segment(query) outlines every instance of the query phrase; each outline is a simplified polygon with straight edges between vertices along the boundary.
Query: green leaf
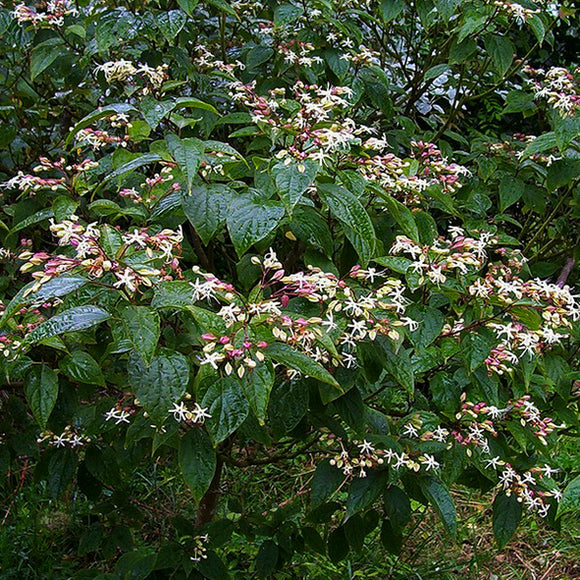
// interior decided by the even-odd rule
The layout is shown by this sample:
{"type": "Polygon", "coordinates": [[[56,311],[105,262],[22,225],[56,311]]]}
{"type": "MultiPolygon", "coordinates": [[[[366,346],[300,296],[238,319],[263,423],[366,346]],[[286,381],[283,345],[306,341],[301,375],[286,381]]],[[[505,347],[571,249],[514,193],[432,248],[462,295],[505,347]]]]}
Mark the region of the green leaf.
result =
{"type": "Polygon", "coordinates": [[[515,90],[509,92],[506,98],[505,107],[501,114],[516,113],[521,112],[525,114],[527,112],[536,111],[536,106],[533,93],[521,90],[515,90]]]}
{"type": "Polygon", "coordinates": [[[339,186],[322,183],[319,187],[319,195],[328,206],[333,216],[347,226],[345,233],[355,248],[362,264],[366,265],[374,254],[376,235],[368,213],[360,201],[348,190],[339,186]]]}
{"type": "Polygon", "coordinates": [[[212,418],[207,420],[207,429],[215,446],[239,428],[248,415],[249,406],[238,379],[233,376],[221,377],[212,384],[204,396],[201,405],[208,408],[212,418]]]}
{"type": "Polygon", "coordinates": [[[388,516],[392,524],[396,529],[400,530],[406,526],[410,520],[412,511],[410,501],[406,493],[399,487],[392,485],[385,489],[383,496],[385,512],[388,516]]]}
{"type": "Polygon", "coordinates": [[[264,425],[271,390],[274,384],[274,370],[272,364],[268,361],[257,365],[254,369],[247,370],[241,381],[242,388],[249,404],[260,425],[264,425]]]}
{"type": "Polygon", "coordinates": [[[198,4],[200,0],[177,0],[177,2],[179,6],[187,15],[192,16],[194,10],[198,4]]]}
{"type": "Polygon", "coordinates": [[[345,478],[341,470],[337,467],[330,464],[329,461],[322,461],[317,467],[311,483],[311,499],[312,507],[316,507],[327,501],[338,488],[345,478]]]}
{"type": "Polygon", "coordinates": [[[317,163],[306,159],[304,162],[278,163],[272,169],[272,174],[281,199],[287,207],[292,208],[296,205],[306,190],[314,181],[319,167],[317,163]]]}
{"type": "Polygon", "coordinates": [[[272,48],[264,46],[254,46],[248,53],[246,59],[246,65],[249,71],[253,69],[268,61],[274,55],[274,51],[272,48]]]}
{"type": "Polygon", "coordinates": [[[333,563],[336,563],[342,560],[348,555],[349,549],[348,541],[343,527],[341,525],[329,534],[327,546],[328,556],[333,563]]]}
{"type": "Polygon", "coordinates": [[[34,365],[26,376],[24,387],[26,398],[36,420],[42,429],[45,429],[48,420],[55,406],[58,396],[59,388],[57,375],[51,368],[46,365],[34,365]]]}
{"type": "Polygon", "coordinates": [[[346,504],[347,512],[347,518],[370,507],[377,499],[385,488],[387,475],[385,471],[372,471],[365,477],[354,479],[349,489],[349,493],[346,504]]]}
{"type": "Polygon", "coordinates": [[[51,494],[55,497],[62,495],[73,481],[77,465],[77,457],[75,453],[72,449],[64,448],[66,449],[57,449],[50,459],[48,467],[48,488],[51,494]]]}
{"type": "Polygon", "coordinates": [[[414,374],[411,360],[408,353],[402,350],[395,352],[392,343],[384,337],[378,337],[378,339],[373,343],[379,354],[380,362],[388,373],[412,396],[414,392],[414,374]]]}
{"type": "Polygon", "coordinates": [[[381,189],[375,188],[374,191],[377,191],[385,203],[390,214],[405,234],[415,242],[420,242],[419,232],[411,211],[403,204],[389,195],[381,189]]]}
{"type": "Polygon", "coordinates": [[[491,58],[493,64],[499,75],[503,76],[508,70],[513,60],[514,51],[514,47],[510,40],[505,36],[494,34],[484,37],[484,43],[485,47],[491,58]]]}
{"type": "Polygon", "coordinates": [[[541,135],[528,144],[523,154],[522,159],[525,159],[534,154],[546,152],[558,147],[558,140],[554,132],[549,132],[541,135]]]}
{"type": "Polygon", "coordinates": [[[334,245],[331,231],[326,220],[320,214],[317,210],[311,207],[299,206],[294,211],[292,215],[292,220],[289,225],[293,234],[304,242],[322,250],[327,257],[331,257],[334,245]]]}
{"type": "Polygon", "coordinates": [[[466,335],[462,336],[461,343],[465,350],[467,366],[470,373],[481,365],[489,355],[492,348],[496,342],[493,332],[488,329],[483,328],[476,331],[467,333],[466,335]]]}
{"type": "Polygon", "coordinates": [[[49,338],[70,332],[74,332],[90,328],[110,318],[110,314],[102,308],[91,306],[77,306],[60,313],[54,316],[34,329],[26,338],[24,343],[33,344],[49,338]]]}
{"type": "Polygon", "coordinates": [[[577,513],[580,509],[580,476],[578,476],[568,484],[564,490],[562,497],[558,505],[557,514],[556,518],[559,518],[566,513],[573,512],[577,513]]]}
{"type": "Polygon", "coordinates": [[[230,206],[227,221],[228,230],[238,256],[240,257],[254,244],[262,240],[275,229],[285,213],[284,207],[280,202],[270,201],[263,201],[250,194],[234,196],[230,206]]]}
{"type": "Polygon", "coordinates": [[[268,345],[263,352],[271,358],[289,368],[297,370],[305,376],[314,378],[342,390],[340,385],[334,377],[321,365],[306,355],[293,349],[293,348],[284,343],[277,342],[268,345]]]}
{"type": "Polygon", "coordinates": [[[277,544],[271,539],[266,539],[261,545],[256,558],[255,567],[258,578],[271,578],[276,569],[279,555],[279,549],[277,544]]]}
{"type": "Polygon", "coordinates": [[[388,23],[396,18],[400,15],[403,10],[405,6],[405,0],[381,0],[380,9],[381,16],[384,23],[388,23]]]}
{"type": "Polygon", "coordinates": [[[187,218],[193,226],[206,246],[224,224],[225,224],[228,213],[228,209],[234,195],[234,190],[223,184],[203,184],[192,187],[190,195],[184,194],[182,197],[181,202],[183,210],[187,218]]]}
{"type": "Polygon", "coordinates": [[[502,179],[499,186],[499,202],[500,212],[504,212],[509,207],[518,201],[522,196],[526,186],[523,181],[510,175],[506,175],[502,179]]]}
{"type": "Polygon", "coordinates": [[[67,50],[63,47],[63,41],[57,37],[53,37],[37,45],[33,50],[30,57],[30,72],[31,80],[33,81],[57,60],[67,54],[67,50]]]}
{"type": "Polygon", "coordinates": [[[437,78],[451,69],[451,67],[447,64],[440,64],[432,67],[425,73],[424,80],[427,81],[437,78]]]}
{"type": "Polygon", "coordinates": [[[141,113],[143,117],[152,130],[156,128],[161,120],[174,109],[175,103],[169,100],[163,101],[159,101],[150,95],[147,95],[141,99],[140,107],[141,113]]]}
{"type": "Polygon", "coordinates": [[[204,150],[204,146],[203,142],[195,138],[191,138],[181,139],[173,134],[166,136],[166,141],[170,151],[174,159],[185,176],[187,181],[187,192],[191,193],[192,184],[198,170],[204,150]]]}
{"type": "Polygon", "coordinates": [[[418,483],[421,490],[435,510],[442,521],[446,530],[451,537],[455,538],[457,530],[456,513],[453,500],[448,490],[442,482],[431,476],[427,476],[418,478],[418,483]]]}
{"type": "Polygon", "coordinates": [[[149,548],[139,548],[123,554],[118,561],[115,570],[117,578],[124,580],[144,580],[149,577],[155,568],[158,555],[149,548]]]}
{"type": "Polygon", "coordinates": [[[493,513],[492,518],[494,535],[500,550],[507,544],[514,534],[519,524],[522,514],[522,504],[517,501],[517,496],[513,494],[509,496],[502,492],[497,495],[493,503],[493,513]]]}
{"type": "Polygon", "coordinates": [[[580,159],[561,159],[553,162],[548,169],[546,185],[549,191],[553,191],[572,182],[580,177],[580,159]]]}
{"type": "Polygon", "coordinates": [[[150,153],[141,155],[122,165],[107,175],[95,191],[95,193],[99,190],[106,184],[115,179],[146,165],[163,160],[163,158],[159,155],[150,153]]]}
{"type": "Polygon", "coordinates": [[[309,397],[309,391],[306,381],[298,380],[281,382],[275,385],[272,391],[269,402],[268,414],[276,437],[280,437],[290,432],[297,426],[308,411],[309,397]]]}
{"type": "Polygon", "coordinates": [[[105,386],[105,380],[99,365],[92,356],[81,350],[75,351],[71,354],[64,357],[59,363],[59,367],[61,371],[74,381],[92,385],[96,385],[105,386]]]}
{"type": "Polygon", "coordinates": [[[64,296],[84,286],[88,281],[87,279],[79,276],[60,276],[50,280],[42,285],[36,292],[30,292],[36,283],[36,281],[31,282],[21,289],[14,297],[7,306],[0,320],[0,326],[17,312],[23,306],[30,304],[41,304],[55,298],[64,296]]]}
{"type": "Polygon", "coordinates": [[[120,316],[123,322],[130,340],[137,354],[148,364],[151,362],[160,337],[160,320],[159,315],[153,308],[145,306],[125,305],[120,311],[120,316]]]}
{"type": "Polygon", "coordinates": [[[205,110],[213,113],[217,116],[219,114],[218,110],[210,104],[195,98],[191,97],[180,97],[175,100],[175,109],[182,108],[192,108],[205,110]]]}
{"type": "Polygon", "coordinates": [[[168,42],[172,43],[177,35],[181,32],[187,20],[186,15],[180,10],[162,10],[157,13],[155,22],[157,27],[168,42]]]}
{"type": "Polygon", "coordinates": [[[294,22],[304,14],[304,7],[288,3],[284,3],[276,7],[274,11],[274,23],[276,27],[285,26],[294,22]]]}
{"type": "Polygon", "coordinates": [[[413,305],[407,310],[406,315],[413,319],[419,324],[415,331],[409,331],[409,336],[414,345],[421,348],[425,348],[431,344],[440,334],[444,325],[445,321],[443,314],[438,309],[427,306],[413,305]]]}
{"type": "Polygon", "coordinates": [[[24,229],[30,226],[50,218],[54,217],[54,211],[50,208],[46,208],[35,213],[27,217],[18,223],[12,228],[11,232],[15,233],[24,229]]]}
{"type": "Polygon", "coordinates": [[[147,366],[137,353],[133,352],[129,358],[128,365],[128,375],[129,383],[138,399],[157,425],[162,425],[167,416],[169,411],[173,404],[181,399],[189,382],[190,369],[186,357],[179,352],[163,349],[152,358],[151,364],[147,366]]]}
{"type": "Polygon", "coordinates": [[[205,432],[200,429],[192,429],[180,440],[179,451],[179,463],[182,475],[187,485],[190,489],[196,502],[200,501],[207,491],[210,485],[215,473],[217,462],[216,454],[211,441],[205,432]]]}

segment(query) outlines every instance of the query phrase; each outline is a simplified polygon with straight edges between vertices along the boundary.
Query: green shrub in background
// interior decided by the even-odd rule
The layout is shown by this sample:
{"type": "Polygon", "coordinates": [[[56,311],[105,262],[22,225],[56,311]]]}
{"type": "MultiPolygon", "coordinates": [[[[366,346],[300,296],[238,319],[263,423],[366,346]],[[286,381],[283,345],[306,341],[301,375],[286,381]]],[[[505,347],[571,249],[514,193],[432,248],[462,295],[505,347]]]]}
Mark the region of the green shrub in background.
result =
{"type": "Polygon", "coordinates": [[[9,504],[27,483],[30,469],[51,495],[86,502],[87,523],[71,573],[97,578],[226,577],[232,565],[232,533],[243,536],[256,558],[252,569],[260,578],[278,574],[305,550],[323,554],[335,563],[360,550],[377,528],[385,550],[396,554],[412,536],[412,511],[431,505],[452,539],[459,525],[450,489],[455,483],[488,493],[496,542],[505,547],[525,513],[552,528],[578,507],[580,484],[573,467],[554,456],[558,434],[577,432],[579,303],[576,291],[579,225],[580,131],[578,68],[553,46],[559,29],[574,30],[574,10],[566,3],[423,0],[264,2],[195,1],[110,3],[57,1],[0,8],[0,169],[4,174],[0,220],[2,267],[0,465],[9,476],[3,492],[9,504]],[[309,475],[284,489],[279,506],[239,505],[227,492],[239,479],[271,466],[282,471],[302,465],[309,475]],[[166,483],[179,477],[188,491],[163,499],[135,481],[160,470],[166,483]],[[140,512],[166,514],[158,533],[143,535],[135,548],[130,538],[141,534],[140,512]],[[86,554],[100,554],[107,566],[96,566],[86,554]]]}

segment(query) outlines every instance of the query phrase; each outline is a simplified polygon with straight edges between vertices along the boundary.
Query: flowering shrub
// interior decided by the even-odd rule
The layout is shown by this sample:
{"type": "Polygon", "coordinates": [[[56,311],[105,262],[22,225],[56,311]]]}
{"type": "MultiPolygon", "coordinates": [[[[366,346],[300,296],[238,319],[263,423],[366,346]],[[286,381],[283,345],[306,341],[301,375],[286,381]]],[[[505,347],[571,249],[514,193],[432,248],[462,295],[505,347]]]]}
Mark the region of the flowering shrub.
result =
{"type": "Polygon", "coordinates": [[[184,480],[197,514],[171,506],[174,523],[147,546],[125,553],[116,564],[118,575],[138,567],[143,578],[170,567],[175,574],[226,578],[232,521],[244,521],[238,532],[257,545],[256,573],[263,578],[277,573],[300,552],[312,548],[339,562],[379,528],[382,545],[395,554],[410,533],[413,514],[431,505],[451,538],[458,530],[451,488],[458,483],[486,492],[492,505],[493,528],[500,548],[509,541],[525,512],[551,526],[579,505],[579,479],[560,469],[554,450],[557,437],[577,430],[580,297],[577,289],[580,104],[576,63],[542,63],[575,13],[566,3],[423,0],[268,2],[179,1],[122,3],[57,1],[0,8],[0,31],[3,59],[0,170],[5,175],[1,187],[0,369],[4,380],[0,426],[0,465],[8,473],[32,459],[36,475],[56,498],[74,489],[91,500],[98,525],[111,527],[117,505],[148,510],[148,496],[132,498],[131,478],[154,465],[164,465],[184,480]],[[311,475],[305,485],[290,491],[282,506],[261,506],[258,514],[229,509],[221,485],[247,466],[299,464],[311,475]],[[502,98],[501,140],[483,135],[473,112],[487,98],[502,98]]]}

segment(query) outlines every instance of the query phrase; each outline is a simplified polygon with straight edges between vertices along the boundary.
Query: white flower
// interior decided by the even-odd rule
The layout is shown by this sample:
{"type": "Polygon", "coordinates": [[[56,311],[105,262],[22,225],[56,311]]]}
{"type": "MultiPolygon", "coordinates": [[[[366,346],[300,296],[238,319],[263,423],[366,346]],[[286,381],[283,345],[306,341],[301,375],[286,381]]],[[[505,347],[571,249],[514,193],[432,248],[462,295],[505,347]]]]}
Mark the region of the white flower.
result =
{"type": "Polygon", "coordinates": [[[124,273],[114,272],[118,279],[113,285],[115,288],[119,288],[124,285],[129,292],[135,292],[137,288],[136,282],[137,278],[130,268],[125,268],[124,273]]]}
{"type": "Polygon", "coordinates": [[[358,444],[358,446],[360,450],[360,454],[368,453],[372,453],[374,450],[374,448],[371,443],[366,440],[363,440],[362,444],[358,444]]]}
{"type": "Polygon", "coordinates": [[[497,456],[490,459],[485,460],[486,466],[488,468],[496,469],[500,466],[503,466],[505,463],[500,459],[501,458],[497,456]]]}
{"type": "Polygon", "coordinates": [[[192,412],[193,416],[193,421],[196,423],[204,423],[206,418],[211,418],[211,414],[207,413],[208,408],[203,408],[197,403],[195,403],[195,406],[192,412]]]}
{"type": "Polygon", "coordinates": [[[219,368],[217,363],[222,361],[225,359],[225,355],[220,352],[215,352],[206,354],[204,358],[200,360],[200,365],[209,364],[216,370],[219,368]]]}
{"type": "Polygon", "coordinates": [[[178,403],[180,404],[174,403],[173,405],[173,409],[170,409],[168,412],[173,414],[176,421],[187,421],[187,415],[188,411],[183,402],[178,403]]]}
{"type": "Polygon", "coordinates": [[[416,427],[409,423],[404,426],[402,433],[402,435],[410,437],[418,437],[418,431],[416,427]]]}
{"type": "Polygon", "coordinates": [[[440,465],[435,459],[432,455],[426,454],[423,455],[423,456],[418,459],[422,462],[421,463],[425,466],[426,471],[429,471],[431,469],[436,469],[440,467],[440,465]]]}

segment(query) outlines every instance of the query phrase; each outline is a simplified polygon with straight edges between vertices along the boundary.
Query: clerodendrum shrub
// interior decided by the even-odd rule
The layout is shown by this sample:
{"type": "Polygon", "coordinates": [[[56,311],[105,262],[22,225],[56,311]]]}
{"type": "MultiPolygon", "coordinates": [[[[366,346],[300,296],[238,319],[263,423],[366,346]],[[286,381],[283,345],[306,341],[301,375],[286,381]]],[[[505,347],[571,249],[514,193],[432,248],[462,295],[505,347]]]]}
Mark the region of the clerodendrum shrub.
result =
{"type": "MultiPolygon", "coordinates": [[[[451,537],[458,527],[450,486],[457,482],[489,493],[498,545],[506,544],[526,511],[552,525],[578,505],[579,481],[560,471],[554,449],[557,433],[577,428],[577,384],[573,361],[579,346],[580,304],[573,288],[578,247],[580,92],[576,64],[560,60],[556,34],[574,17],[567,3],[435,0],[237,2],[189,0],[121,3],[56,1],[1,7],[1,130],[3,295],[0,342],[3,388],[0,449],[2,470],[11,473],[29,459],[55,497],[77,488],[93,502],[94,516],[104,527],[120,505],[146,510],[148,495],[133,497],[132,475],[157,463],[182,474],[198,517],[176,519],[155,544],[123,556],[119,570],[138,570],[141,578],[158,568],[222,579],[228,573],[220,560],[239,514],[218,509],[223,469],[233,479],[247,466],[304,464],[314,470],[305,488],[289,490],[283,508],[243,514],[238,531],[260,547],[256,567],[263,577],[276,572],[306,548],[326,552],[334,562],[359,549],[377,526],[387,550],[399,551],[414,509],[431,504],[451,537]]],[[[5,491],[20,483],[13,475],[5,491]]]]}

